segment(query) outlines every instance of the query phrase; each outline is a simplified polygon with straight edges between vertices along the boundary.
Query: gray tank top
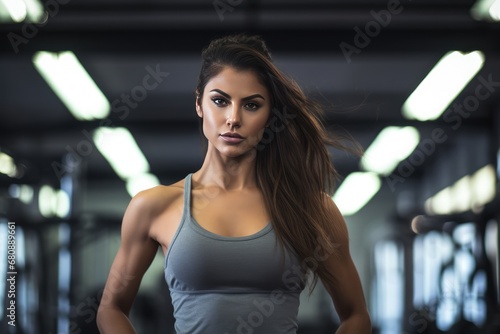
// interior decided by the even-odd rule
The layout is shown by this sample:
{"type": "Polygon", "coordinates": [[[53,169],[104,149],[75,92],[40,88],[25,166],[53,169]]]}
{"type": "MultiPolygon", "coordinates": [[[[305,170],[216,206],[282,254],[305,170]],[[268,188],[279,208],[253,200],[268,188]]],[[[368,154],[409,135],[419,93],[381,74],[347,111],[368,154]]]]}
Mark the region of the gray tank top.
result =
{"type": "Polygon", "coordinates": [[[165,257],[164,271],[166,281],[170,290],[174,312],[176,334],[263,334],[278,333],[295,334],[297,330],[297,317],[300,293],[304,288],[304,278],[299,259],[291,249],[287,247],[283,263],[282,253],[271,223],[255,234],[241,237],[227,237],[212,233],[198,224],[191,214],[191,182],[192,172],[185,177],[184,194],[184,207],[181,221],[165,257]]]}

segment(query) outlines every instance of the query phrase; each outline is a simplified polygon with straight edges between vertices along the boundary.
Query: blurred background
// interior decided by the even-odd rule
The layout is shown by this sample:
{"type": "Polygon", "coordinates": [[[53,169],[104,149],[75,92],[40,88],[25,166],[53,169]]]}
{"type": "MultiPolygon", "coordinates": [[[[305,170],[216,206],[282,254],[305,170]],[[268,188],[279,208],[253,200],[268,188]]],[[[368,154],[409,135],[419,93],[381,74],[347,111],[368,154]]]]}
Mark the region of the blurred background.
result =
{"type": "MultiPolygon", "coordinates": [[[[326,107],[325,123],[331,133],[350,133],[367,151],[362,159],[332,149],[333,160],[341,175],[334,198],[346,219],[350,233],[352,255],[361,277],[376,333],[500,333],[499,234],[500,204],[497,187],[500,174],[500,1],[462,0],[314,0],[310,1],[190,0],[0,0],[0,273],[0,333],[97,333],[95,315],[109,269],[119,245],[121,218],[132,196],[143,188],[174,183],[202,166],[203,154],[195,109],[194,91],[200,67],[200,51],[214,37],[240,32],[260,34],[266,41],[276,64],[326,107]],[[15,300],[14,320],[11,304],[15,300]]],[[[130,316],[139,333],[173,333],[172,309],[163,273],[163,256],[160,251],[144,278],[130,316]]],[[[300,333],[333,333],[338,323],[331,300],[320,284],[309,299],[304,293],[299,313],[300,333]]]]}

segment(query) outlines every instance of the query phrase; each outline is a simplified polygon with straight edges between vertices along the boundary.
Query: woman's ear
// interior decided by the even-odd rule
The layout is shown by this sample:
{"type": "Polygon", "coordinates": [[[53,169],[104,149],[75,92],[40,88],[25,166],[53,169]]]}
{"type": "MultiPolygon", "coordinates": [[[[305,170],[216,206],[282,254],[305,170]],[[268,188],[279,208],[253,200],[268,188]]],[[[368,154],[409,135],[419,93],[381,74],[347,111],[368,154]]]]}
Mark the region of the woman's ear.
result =
{"type": "Polygon", "coordinates": [[[196,100],[196,111],[199,117],[202,118],[203,118],[203,112],[200,104],[201,102],[199,95],[197,95],[196,100]]]}
{"type": "Polygon", "coordinates": [[[196,107],[196,111],[199,117],[202,118],[203,118],[203,112],[200,105],[197,102],[196,107]]]}

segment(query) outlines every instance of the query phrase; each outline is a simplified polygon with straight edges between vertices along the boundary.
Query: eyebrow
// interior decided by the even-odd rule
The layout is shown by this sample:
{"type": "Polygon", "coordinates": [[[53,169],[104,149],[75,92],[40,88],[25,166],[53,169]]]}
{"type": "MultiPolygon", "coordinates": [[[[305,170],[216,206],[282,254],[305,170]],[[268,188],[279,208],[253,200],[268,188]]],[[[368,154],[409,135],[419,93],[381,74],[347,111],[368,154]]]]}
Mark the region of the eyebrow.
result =
{"type": "MultiPolygon", "coordinates": [[[[244,101],[250,100],[254,98],[260,98],[264,100],[266,99],[260,94],[254,94],[252,95],[251,95],[242,99],[244,101]]],[[[214,89],[209,92],[217,92],[222,95],[229,99],[231,99],[231,96],[225,92],[221,90],[217,89],[214,89]]]]}

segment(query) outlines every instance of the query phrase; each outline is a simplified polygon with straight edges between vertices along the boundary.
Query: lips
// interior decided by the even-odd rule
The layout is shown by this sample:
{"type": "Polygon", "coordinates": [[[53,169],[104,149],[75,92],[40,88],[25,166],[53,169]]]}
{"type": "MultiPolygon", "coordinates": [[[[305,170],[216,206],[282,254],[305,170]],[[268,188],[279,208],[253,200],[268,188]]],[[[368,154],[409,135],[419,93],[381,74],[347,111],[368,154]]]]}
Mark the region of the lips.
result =
{"type": "Polygon", "coordinates": [[[225,132],[227,133],[223,133],[219,136],[226,142],[231,143],[238,143],[246,139],[239,134],[235,132],[225,132]]]}
{"type": "Polygon", "coordinates": [[[243,137],[237,133],[235,132],[227,132],[220,135],[224,137],[238,138],[242,139],[245,137],[243,137]]]}

